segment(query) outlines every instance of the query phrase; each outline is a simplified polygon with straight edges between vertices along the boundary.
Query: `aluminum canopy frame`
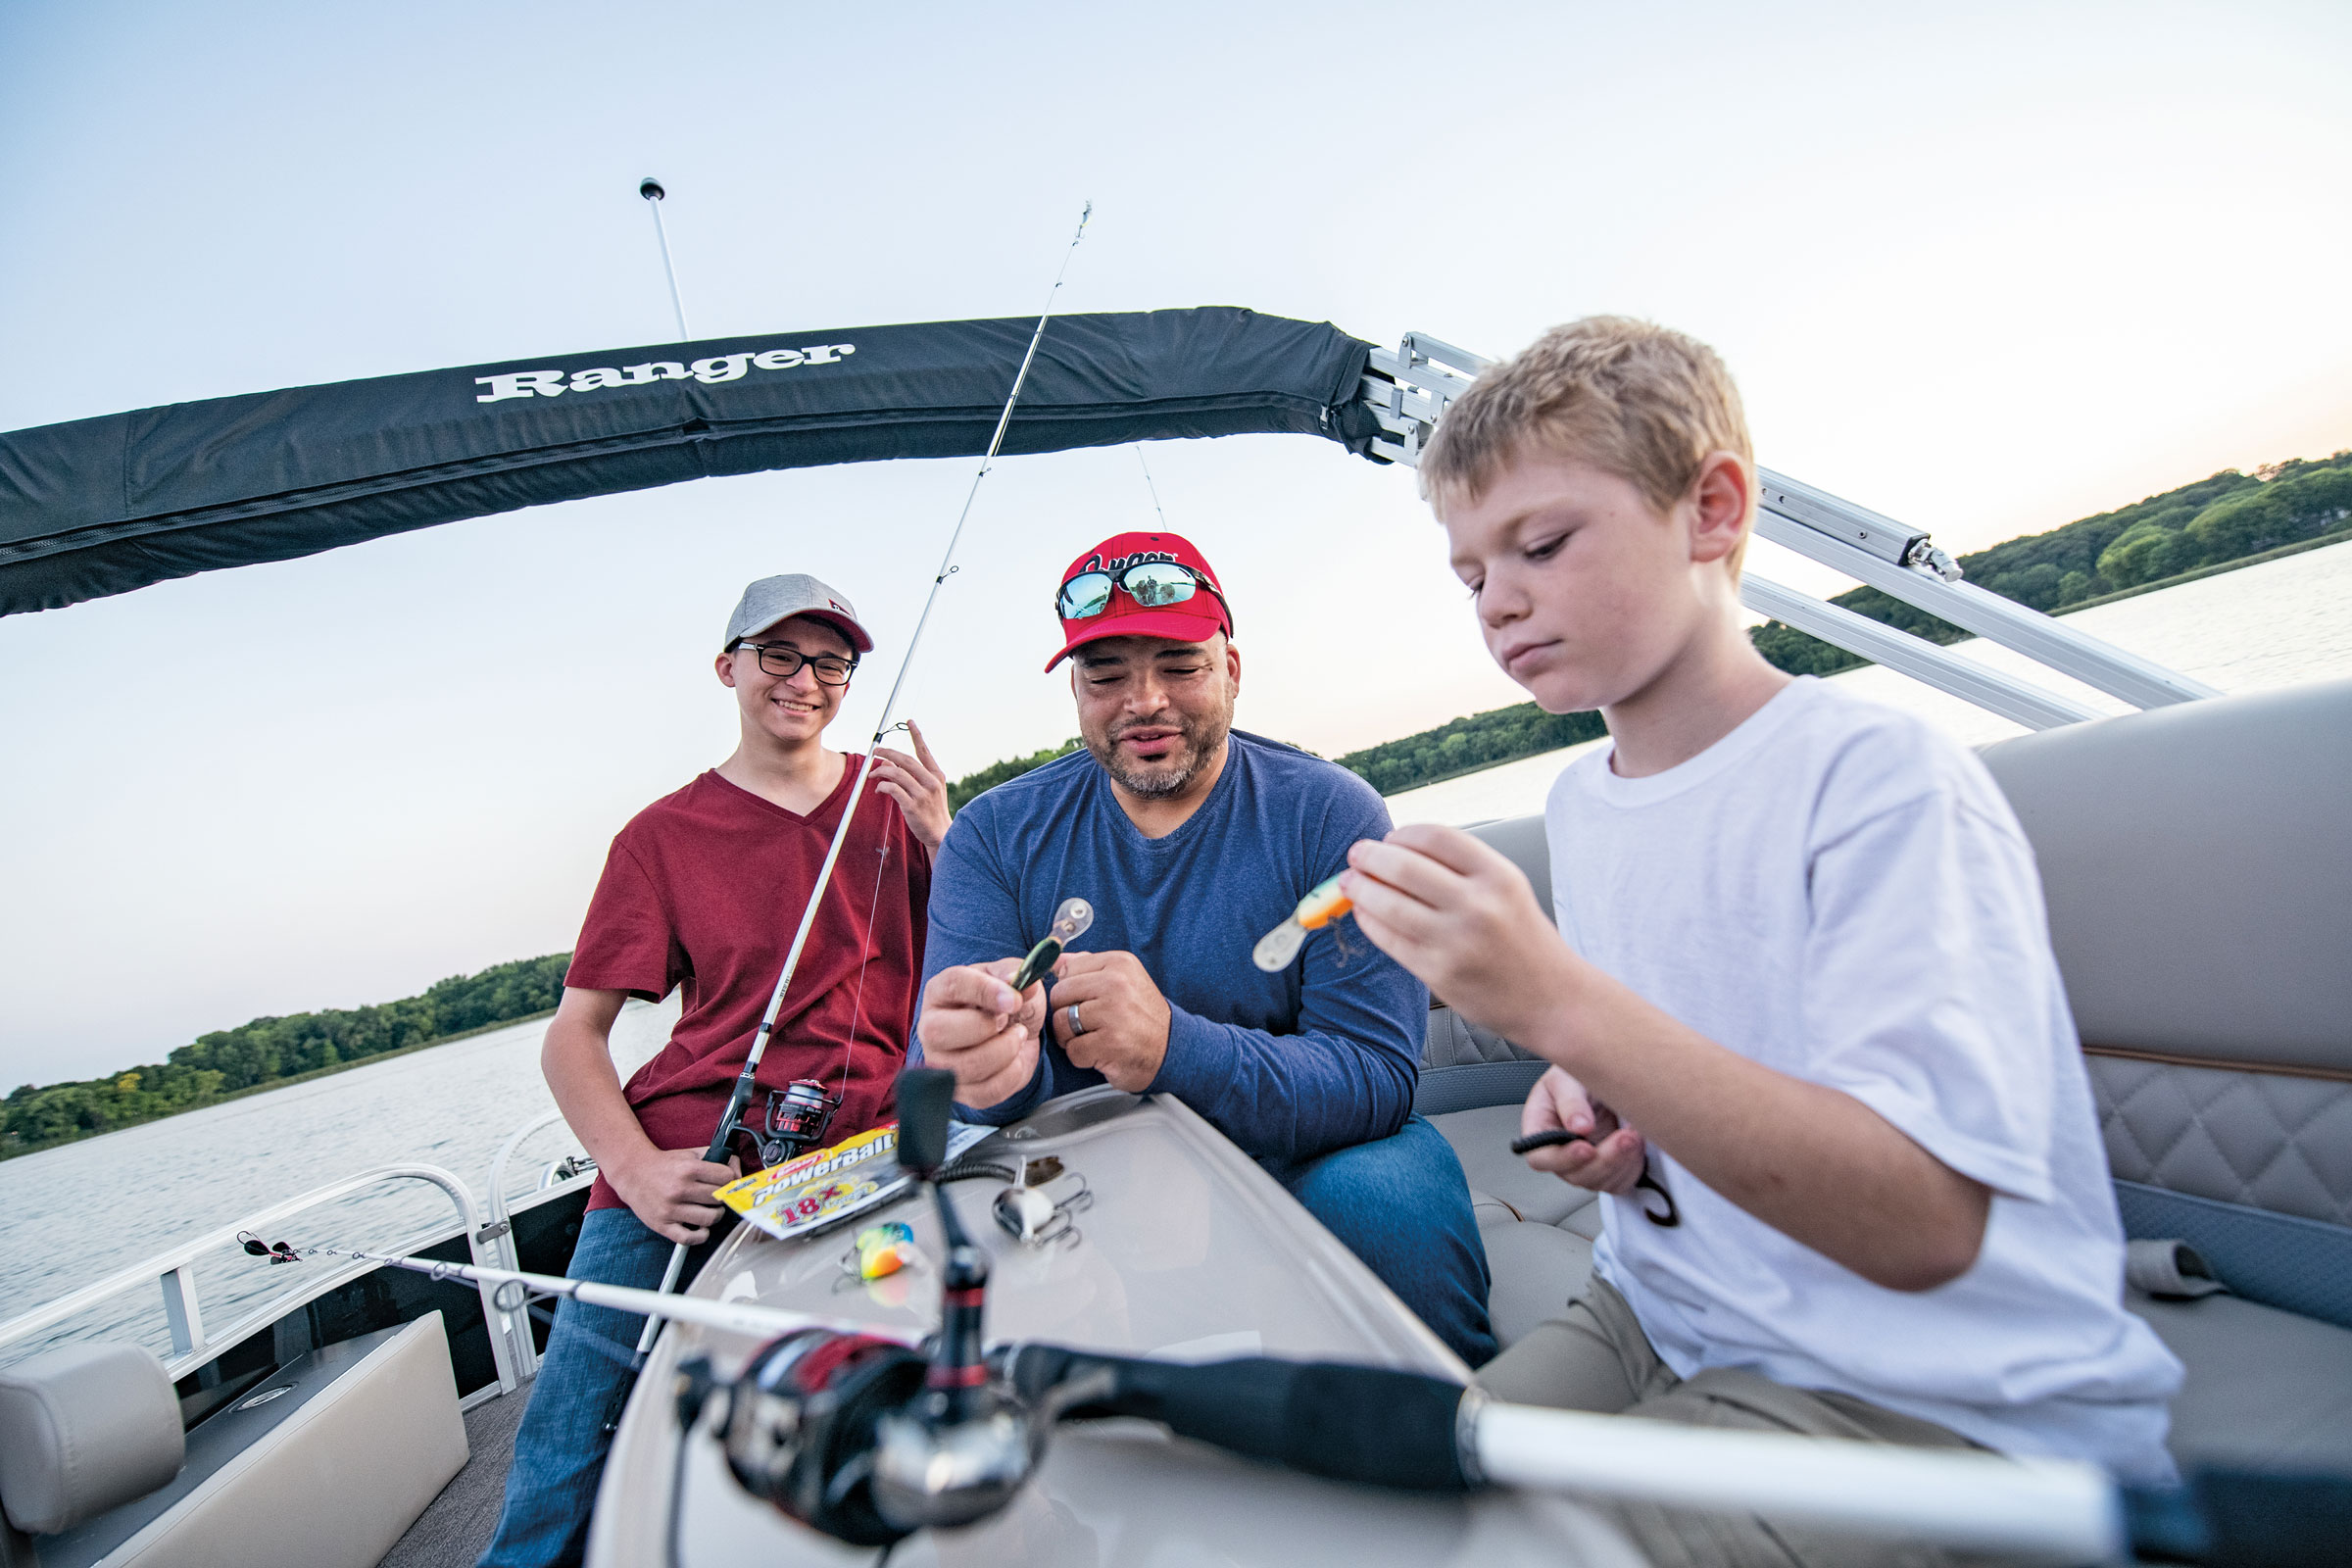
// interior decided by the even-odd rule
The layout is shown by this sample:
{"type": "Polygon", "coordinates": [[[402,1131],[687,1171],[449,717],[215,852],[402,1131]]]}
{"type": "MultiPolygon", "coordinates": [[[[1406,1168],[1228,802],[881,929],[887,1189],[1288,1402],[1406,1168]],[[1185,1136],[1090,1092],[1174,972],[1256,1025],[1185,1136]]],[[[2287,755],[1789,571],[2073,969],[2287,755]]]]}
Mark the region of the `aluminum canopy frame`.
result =
{"type": "MultiPolygon", "coordinates": [[[[1767,469],[1760,469],[1757,534],[2141,710],[2221,695],[2217,690],[1964,580],[1959,566],[1922,531],[1767,469]]],[[[2011,676],[1927,640],[1749,572],[1742,573],[1741,598],[1747,608],[2035,730],[2105,716],[2096,710],[2038,684],[2011,676]]],[[[1425,334],[1409,331],[1396,350],[1372,350],[1358,396],[1382,428],[1370,445],[1371,455],[1415,467],[1443,410],[1494,362],[1425,334]]]]}

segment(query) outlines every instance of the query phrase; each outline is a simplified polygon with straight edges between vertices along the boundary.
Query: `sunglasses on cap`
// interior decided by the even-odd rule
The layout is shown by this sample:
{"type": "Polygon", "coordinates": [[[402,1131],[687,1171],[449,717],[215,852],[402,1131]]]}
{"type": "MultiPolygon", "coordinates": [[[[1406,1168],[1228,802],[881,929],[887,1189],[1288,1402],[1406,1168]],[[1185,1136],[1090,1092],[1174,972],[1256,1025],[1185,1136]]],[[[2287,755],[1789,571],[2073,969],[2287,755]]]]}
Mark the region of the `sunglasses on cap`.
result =
{"type": "Polygon", "coordinates": [[[1114,573],[1098,569],[1080,573],[1063,583],[1054,601],[1057,612],[1063,620],[1079,620],[1102,614],[1110,605],[1114,586],[1126,592],[1141,608],[1157,609],[1186,603],[1203,588],[1223,604],[1221,592],[1202,573],[1174,562],[1141,562],[1114,573]]]}

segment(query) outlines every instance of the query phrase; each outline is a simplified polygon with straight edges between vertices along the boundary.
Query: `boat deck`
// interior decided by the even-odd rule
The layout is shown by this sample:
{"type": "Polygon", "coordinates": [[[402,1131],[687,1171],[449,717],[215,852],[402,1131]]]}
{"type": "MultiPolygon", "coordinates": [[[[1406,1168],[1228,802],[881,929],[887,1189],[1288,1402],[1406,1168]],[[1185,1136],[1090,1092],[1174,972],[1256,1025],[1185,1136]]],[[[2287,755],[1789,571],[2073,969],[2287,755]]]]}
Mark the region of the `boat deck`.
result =
{"type": "Polygon", "coordinates": [[[471,1568],[491,1540],[499,1517],[516,1431],[529,1399],[530,1384],[513,1393],[486,1401],[464,1414],[469,1459],[382,1560],[378,1568],[471,1568]]]}

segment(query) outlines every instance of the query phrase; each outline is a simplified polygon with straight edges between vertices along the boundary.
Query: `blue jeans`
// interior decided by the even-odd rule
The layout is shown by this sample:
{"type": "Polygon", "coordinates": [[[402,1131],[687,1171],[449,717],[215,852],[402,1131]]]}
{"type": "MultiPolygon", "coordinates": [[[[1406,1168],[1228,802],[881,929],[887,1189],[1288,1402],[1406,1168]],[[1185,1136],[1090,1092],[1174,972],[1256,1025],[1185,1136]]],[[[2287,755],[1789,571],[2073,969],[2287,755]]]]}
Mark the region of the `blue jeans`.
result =
{"type": "Polygon", "coordinates": [[[1450,1145],[1432,1124],[1416,1114],[1393,1137],[1344,1149],[1276,1173],[1299,1202],[1375,1273],[1445,1343],[1474,1369],[1494,1357],[1497,1348],[1488,1316],[1490,1274],[1462,1168],[1450,1145]]]}
{"type": "MultiPolygon", "coordinates": [[[[645,1320],[638,1315],[564,1298],[560,1305],[514,1444],[502,1514],[491,1543],[479,1560],[479,1568],[530,1568],[582,1561],[588,1524],[610,1443],[605,1423],[625,1396],[634,1349],[645,1320]]],[[[659,1286],[673,1245],[646,1227],[626,1206],[586,1212],[566,1273],[572,1279],[647,1289],[659,1286]]],[[[719,1240],[716,1236],[691,1253],[679,1286],[690,1283],[719,1240]]]]}

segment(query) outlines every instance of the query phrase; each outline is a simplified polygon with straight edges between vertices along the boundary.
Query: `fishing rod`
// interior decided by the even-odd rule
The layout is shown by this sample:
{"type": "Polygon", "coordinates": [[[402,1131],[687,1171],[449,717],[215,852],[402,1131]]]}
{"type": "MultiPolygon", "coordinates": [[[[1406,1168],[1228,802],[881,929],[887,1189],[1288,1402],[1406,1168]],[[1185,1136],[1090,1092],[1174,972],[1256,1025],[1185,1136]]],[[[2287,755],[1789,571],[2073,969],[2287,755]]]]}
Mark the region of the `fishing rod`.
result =
{"type": "Polygon", "coordinates": [[[731,1380],[700,1354],[681,1362],[674,1391],[681,1447],[707,1429],[739,1485],[800,1522],[852,1544],[884,1547],[923,1528],[971,1524],[1004,1507],[1043,1461],[1052,1429],[1063,1420],[1143,1417],[1196,1442],[1298,1473],[1392,1491],[1446,1495],[1496,1490],[1573,1494],[1807,1521],[1817,1528],[2077,1563],[2183,1562],[2273,1568],[2338,1562],[2352,1531],[2352,1478],[2206,1468],[2179,1487],[2125,1486],[2091,1463],[1849,1443],[1791,1434],[1712,1430],[1509,1403],[1442,1378],[1385,1368],[1258,1357],[1187,1365],[1031,1343],[982,1348],[988,1260],[963,1233],[942,1191],[954,1074],[920,1067],[901,1074],[899,1160],[936,1199],[947,1249],[939,1331],[927,1337],[802,1312],[427,1259],[354,1251],[336,1254],[492,1287],[500,1311],[516,1310],[532,1291],[763,1340],[731,1380]]]}
{"type": "MultiPolygon", "coordinates": [[[[783,966],[704,1160],[714,1165],[723,1161],[756,1087],[755,1079],[843,848],[880,745],[893,726],[891,721],[942,589],[955,570],[955,557],[979,489],[993,466],[1048,326],[1069,264],[1091,219],[1092,203],[1084,207],[956,523],[869,744],[859,761],[852,789],[786,955],[783,966]]],[[[832,1108],[804,1102],[790,1130],[800,1148],[819,1140],[832,1108]]],[[[669,1295],[676,1285],[693,1244],[677,1243],[656,1295],[669,1295]]],[[[649,1313],[632,1360],[631,1375],[641,1372],[662,1322],[649,1313]]],[[[621,1397],[625,1400],[629,1384],[623,1382],[621,1397]]],[[[617,1408],[607,1426],[616,1424],[617,1408]]]]}

